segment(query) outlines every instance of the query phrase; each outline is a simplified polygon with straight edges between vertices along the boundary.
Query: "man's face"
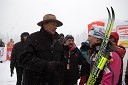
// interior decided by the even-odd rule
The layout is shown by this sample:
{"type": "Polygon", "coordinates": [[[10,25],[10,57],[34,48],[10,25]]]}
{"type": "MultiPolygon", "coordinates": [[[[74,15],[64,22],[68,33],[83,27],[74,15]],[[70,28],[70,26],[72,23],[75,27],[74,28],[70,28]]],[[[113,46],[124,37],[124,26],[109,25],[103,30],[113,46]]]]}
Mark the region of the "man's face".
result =
{"type": "Polygon", "coordinates": [[[10,42],[13,42],[12,38],[11,40],[10,38],[10,42]]]}
{"type": "Polygon", "coordinates": [[[25,42],[26,41],[28,36],[24,36],[23,38],[25,42]]]}
{"type": "Polygon", "coordinates": [[[60,40],[64,40],[64,36],[60,36],[60,40]]]}
{"type": "Polygon", "coordinates": [[[71,48],[74,44],[74,39],[68,39],[65,43],[65,45],[67,45],[71,48]]]}
{"type": "Polygon", "coordinates": [[[112,36],[110,36],[110,41],[112,41],[116,46],[118,42],[115,40],[117,39],[112,36]]]}
{"type": "Polygon", "coordinates": [[[90,35],[89,34],[88,39],[90,46],[91,48],[94,44],[99,43],[100,43],[100,39],[97,38],[90,35]]]}
{"type": "Polygon", "coordinates": [[[48,22],[43,24],[45,30],[50,33],[53,34],[55,34],[57,27],[57,23],[55,22],[48,22]]]}

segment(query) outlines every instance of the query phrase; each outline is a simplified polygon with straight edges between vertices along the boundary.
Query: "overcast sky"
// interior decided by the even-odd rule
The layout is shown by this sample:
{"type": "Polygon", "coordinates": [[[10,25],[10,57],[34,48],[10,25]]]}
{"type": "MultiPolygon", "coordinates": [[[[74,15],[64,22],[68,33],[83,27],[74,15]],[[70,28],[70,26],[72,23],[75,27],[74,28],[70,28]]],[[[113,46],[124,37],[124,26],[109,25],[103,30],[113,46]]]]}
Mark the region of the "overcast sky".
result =
{"type": "Polygon", "coordinates": [[[71,34],[77,34],[81,32],[86,30],[87,32],[87,25],[92,22],[94,21],[101,20],[107,20],[108,17],[106,7],[110,8],[111,6],[114,8],[116,15],[116,20],[124,22],[122,21],[124,21],[128,20],[128,4],[127,6],[128,0],[0,0],[0,32],[4,33],[5,34],[9,33],[9,35],[20,35],[22,32],[27,31],[31,33],[39,30],[40,28],[41,27],[37,26],[37,23],[42,20],[44,15],[50,13],[55,14],[58,20],[62,21],[64,25],[63,26],[58,28],[57,31],[58,33],[71,34]]]}

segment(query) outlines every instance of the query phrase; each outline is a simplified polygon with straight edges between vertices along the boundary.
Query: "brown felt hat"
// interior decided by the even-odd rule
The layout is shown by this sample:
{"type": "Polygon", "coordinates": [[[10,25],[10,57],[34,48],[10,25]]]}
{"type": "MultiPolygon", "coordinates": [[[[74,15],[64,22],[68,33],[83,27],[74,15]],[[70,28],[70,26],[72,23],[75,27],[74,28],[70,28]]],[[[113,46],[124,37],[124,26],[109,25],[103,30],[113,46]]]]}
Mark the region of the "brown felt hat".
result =
{"type": "Polygon", "coordinates": [[[39,26],[43,26],[41,25],[47,22],[56,22],[57,23],[57,27],[64,25],[63,24],[61,21],[57,20],[55,15],[51,14],[47,14],[42,18],[44,19],[36,24],[39,26]]]}

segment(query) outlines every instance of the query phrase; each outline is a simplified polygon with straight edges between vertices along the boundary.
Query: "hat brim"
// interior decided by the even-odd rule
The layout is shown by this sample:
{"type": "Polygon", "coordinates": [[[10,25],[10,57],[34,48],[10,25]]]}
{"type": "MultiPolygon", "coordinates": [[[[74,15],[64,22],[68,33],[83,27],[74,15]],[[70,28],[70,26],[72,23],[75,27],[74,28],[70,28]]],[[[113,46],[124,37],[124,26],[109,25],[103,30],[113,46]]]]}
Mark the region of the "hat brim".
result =
{"type": "Polygon", "coordinates": [[[63,25],[63,23],[61,21],[57,20],[49,19],[51,20],[44,20],[37,23],[38,26],[42,26],[44,23],[49,22],[56,22],[57,23],[57,27],[59,27],[63,25]]]}

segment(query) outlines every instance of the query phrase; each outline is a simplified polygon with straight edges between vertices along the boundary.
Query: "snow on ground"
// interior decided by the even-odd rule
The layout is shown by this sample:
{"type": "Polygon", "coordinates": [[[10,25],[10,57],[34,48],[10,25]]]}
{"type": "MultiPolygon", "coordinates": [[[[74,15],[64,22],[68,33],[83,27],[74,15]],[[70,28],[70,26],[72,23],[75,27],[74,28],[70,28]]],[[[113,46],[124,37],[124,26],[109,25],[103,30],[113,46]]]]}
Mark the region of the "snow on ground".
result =
{"type": "MultiPolygon", "coordinates": [[[[13,77],[9,76],[11,75],[10,70],[10,61],[5,61],[2,63],[0,63],[0,85],[16,85],[16,73],[14,69],[14,72],[13,77]]],[[[126,66],[128,58],[128,49],[127,47],[127,52],[123,60],[124,60],[123,74],[123,80],[124,78],[125,73],[126,69],[126,66]]],[[[124,84],[123,83],[123,85],[124,85],[124,84]]]]}
{"type": "Polygon", "coordinates": [[[10,70],[10,61],[5,61],[2,63],[0,63],[0,85],[16,85],[16,73],[14,69],[14,72],[13,77],[9,76],[11,75],[10,70]]]}

